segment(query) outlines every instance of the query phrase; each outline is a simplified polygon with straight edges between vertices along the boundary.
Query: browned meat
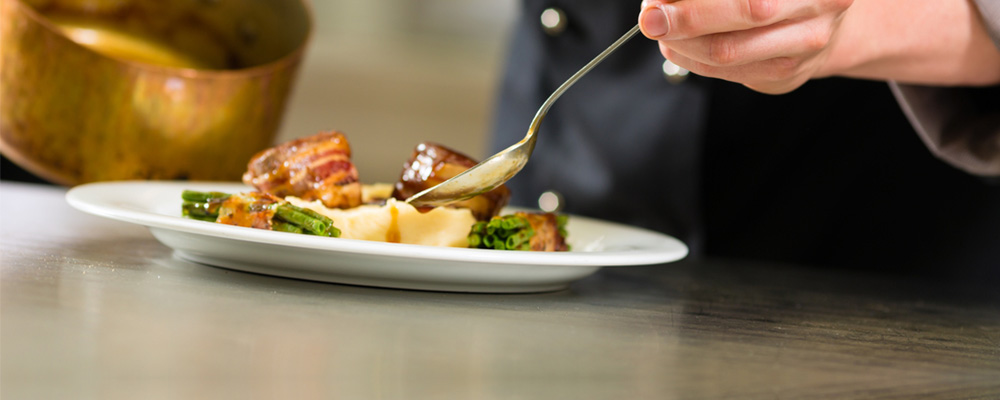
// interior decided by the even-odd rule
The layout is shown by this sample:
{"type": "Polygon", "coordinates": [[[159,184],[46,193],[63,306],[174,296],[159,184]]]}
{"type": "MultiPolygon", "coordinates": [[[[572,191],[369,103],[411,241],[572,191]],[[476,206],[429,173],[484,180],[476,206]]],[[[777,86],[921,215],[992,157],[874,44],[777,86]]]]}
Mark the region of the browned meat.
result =
{"type": "MultiPolygon", "coordinates": [[[[465,155],[440,145],[426,142],[418,145],[413,152],[409,160],[405,163],[399,179],[395,184],[393,197],[399,200],[404,200],[424,190],[432,187],[460,173],[479,163],[465,155]]],[[[507,205],[511,194],[505,184],[491,191],[464,201],[453,203],[449,207],[462,208],[469,208],[477,220],[484,221],[498,214],[503,207],[507,205]]]]}
{"type": "Polygon", "coordinates": [[[255,155],[248,164],[248,170],[243,177],[244,182],[255,187],[259,190],[279,197],[294,196],[307,200],[320,200],[325,206],[333,208],[349,208],[357,206],[361,203],[361,189],[356,168],[351,161],[351,149],[346,137],[339,131],[326,131],[315,135],[291,141],[263,151],[255,155]]]}
{"type": "Polygon", "coordinates": [[[569,247],[566,242],[564,235],[561,231],[560,224],[557,215],[553,213],[532,213],[518,212],[514,214],[523,217],[528,221],[535,233],[530,239],[529,245],[531,251],[568,251],[569,247]]]}
{"type": "Polygon", "coordinates": [[[275,212],[273,204],[282,201],[274,196],[269,194],[257,192],[250,192],[231,195],[219,205],[219,215],[216,222],[225,224],[262,229],[270,230],[275,212]]]}

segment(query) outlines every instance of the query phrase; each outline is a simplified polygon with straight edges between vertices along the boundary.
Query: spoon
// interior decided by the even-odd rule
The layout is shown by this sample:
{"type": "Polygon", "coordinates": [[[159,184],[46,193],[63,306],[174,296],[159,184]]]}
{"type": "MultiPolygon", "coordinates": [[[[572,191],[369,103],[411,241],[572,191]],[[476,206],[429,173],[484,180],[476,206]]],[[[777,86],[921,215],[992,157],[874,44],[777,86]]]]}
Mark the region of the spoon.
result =
{"type": "Polygon", "coordinates": [[[539,125],[553,103],[570,87],[609,55],[639,32],[639,26],[636,25],[573,75],[550,95],[537,112],[530,125],[526,136],[515,144],[455,176],[437,185],[409,197],[406,202],[417,207],[432,206],[440,206],[471,198],[499,187],[519,172],[527,162],[536,144],[539,125]]]}

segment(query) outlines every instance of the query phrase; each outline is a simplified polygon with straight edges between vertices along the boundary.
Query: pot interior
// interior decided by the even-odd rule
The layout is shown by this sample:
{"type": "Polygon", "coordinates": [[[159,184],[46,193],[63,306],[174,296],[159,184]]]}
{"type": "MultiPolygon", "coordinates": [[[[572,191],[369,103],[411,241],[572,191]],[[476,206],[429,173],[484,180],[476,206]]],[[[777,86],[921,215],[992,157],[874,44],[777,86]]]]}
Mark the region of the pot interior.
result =
{"type": "Polygon", "coordinates": [[[277,61],[293,53],[303,46],[309,36],[310,18],[306,6],[298,1],[264,0],[33,0],[25,2],[38,13],[38,17],[76,42],[113,58],[174,67],[215,70],[251,68],[277,61]]]}

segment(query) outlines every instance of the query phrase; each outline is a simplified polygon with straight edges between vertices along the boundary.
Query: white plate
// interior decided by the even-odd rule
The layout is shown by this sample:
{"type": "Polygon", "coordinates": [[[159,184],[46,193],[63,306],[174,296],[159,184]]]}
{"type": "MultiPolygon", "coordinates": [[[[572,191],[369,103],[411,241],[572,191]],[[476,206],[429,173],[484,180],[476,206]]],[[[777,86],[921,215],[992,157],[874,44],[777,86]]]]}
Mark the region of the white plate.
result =
{"type": "Polygon", "coordinates": [[[67,194],[68,204],[87,213],[146,226],[159,241],[175,250],[175,254],[187,260],[232,269],[277,276],[360,285],[412,289],[470,292],[535,292],[557,290],[606,266],[646,265],[670,262],[684,258],[689,250],[683,243],[666,235],[634,227],[577,216],[570,216],[567,228],[573,252],[523,252],[425,246],[311,236],[247,228],[193,220],[181,217],[182,190],[237,192],[252,190],[243,184],[212,182],[129,181],[87,184],[73,188],[67,194]]]}

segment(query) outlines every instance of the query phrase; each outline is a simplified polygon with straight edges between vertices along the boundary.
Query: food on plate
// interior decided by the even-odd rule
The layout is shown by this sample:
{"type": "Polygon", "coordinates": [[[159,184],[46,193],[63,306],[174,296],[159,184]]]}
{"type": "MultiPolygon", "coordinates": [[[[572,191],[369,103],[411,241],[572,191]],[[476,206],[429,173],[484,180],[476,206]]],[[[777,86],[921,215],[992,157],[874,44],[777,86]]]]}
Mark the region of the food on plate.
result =
{"type": "Polygon", "coordinates": [[[336,131],[325,131],[315,135],[294,140],[263,151],[253,156],[248,165],[248,170],[243,176],[243,182],[261,191],[281,198],[293,196],[307,200],[319,200],[328,208],[352,208],[361,204],[361,185],[358,178],[358,172],[350,159],[351,153],[350,145],[343,133],[336,131]]]}
{"type": "MultiPolygon", "coordinates": [[[[430,188],[478,164],[478,162],[463,154],[438,144],[426,142],[417,145],[411,156],[404,165],[399,179],[395,184],[392,196],[399,200],[404,200],[422,191],[430,188]]],[[[448,207],[466,208],[472,211],[477,220],[484,221],[499,214],[502,208],[507,205],[510,198],[510,191],[505,184],[491,191],[463,201],[453,203],[448,207]]]]}
{"type": "Polygon", "coordinates": [[[510,215],[493,217],[490,221],[479,221],[473,225],[468,235],[468,246],[474,248],[509,250],[556,251],[569,251],[569,246],[565,240],[567,233],[565,229],[567,218],[550,213],[537,213],[517,212],[510,215]]]}
{"type": "Polygon", "coordinates": [[[386,200],[392,197],[393,185],[386,183],[377,183],[373,184],[362,184],[362,204],[384,204],[386,200]]]}
{"type": "Polygon", "coordinates": [[[421,245],[540,251],[567,251],[566,217],[548,213],[517,213],[505,216],[497,216],[510,199],[510,190],[504,185],[484,194],[444,207],[418,209],[405,202],[407,198],[444,181],[477,164],[472,158],[440,145],[423,142],[416,147],[395,184],[362,185],[350,157],[350,146],[342,132],[328,131],[285,143],[258,153],[250,161],[242,180],[259,191],[232,194],[217,192],[183,191],[182,215],[193,219],[254,228],[341,238],[421,245]]]}
{"type": "Polygon", "coordinates": [[[212,222],[253,228],[332,237],[339,237],[341,233],[331,219],[308,209],[301,208],[270,194],[259,192],[252,192],[233,194],[217,192],[201,192],[186,190],[182,194],[182,215],[189,218],[212,222]]]}
{"type": "Polygon", "coordinates": [[[341,238],[436,246],[467,247],[467,238],[469,227],[477,221],[467,209],[440,207],[424,212],[418,211],[414,206],[389,197],[383,204],[367,204],[349,209],[328,208],[318,201],[307,202],[293,197],[287,197],[284,199],[297,206],[312,210],[333,220],[342,233],[341,238]]]}

